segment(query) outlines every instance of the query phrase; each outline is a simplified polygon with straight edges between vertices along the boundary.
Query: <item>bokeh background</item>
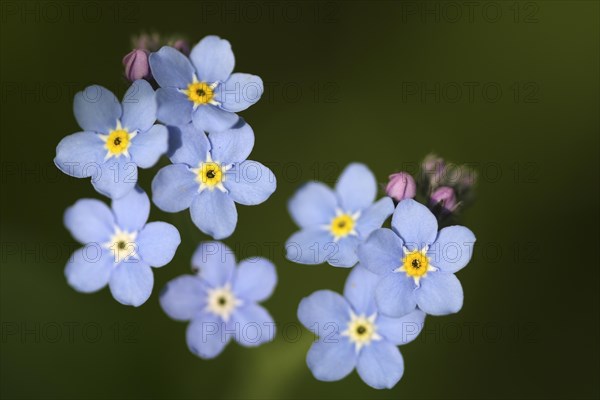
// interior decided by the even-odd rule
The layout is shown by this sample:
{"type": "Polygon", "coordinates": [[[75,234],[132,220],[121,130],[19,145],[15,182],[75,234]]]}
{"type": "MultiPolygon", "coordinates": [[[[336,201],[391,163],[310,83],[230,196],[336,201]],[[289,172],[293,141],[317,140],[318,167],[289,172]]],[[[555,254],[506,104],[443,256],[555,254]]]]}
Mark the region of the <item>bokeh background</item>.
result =
{"type": "MultiPolygon", "coordinates": [[[[1,50],[1,347],[0,394],[2,398],[208,398],[370,398],[423,399],[464,398],[599,398],[598,154],[599,144],[599,3],[594,1],[401,2],[389,1],[307,2],[130,1],[80,2],[1,1],[1,50]],[[219,358],[207,362],[192,355],[185,346],[185,324],[170,320],[158,306],[158,291],[168,280],[190,271],[191,254],[200,241],[209,239],[194,227],[187,212],[167,215],[153,206],[150,219],[169,221],[179,228],[183,241],[171,265],[155,271],[155,290],[148,302],[138,309],[118,305],[107,289],[92,295],[78,294],[67,285],[63,272],[65,261],[77,246],[61,223],[64,209],[82,197],[100,198],[88,181],[65,177],[51,164],[60,138],[78,130],[72,111],[72,96],[89,84],[99,83],[122,95],[126,88],[120,59],[131,50],[130,37],[141,32],[178,33],[195,42],[208,34],[218,34],[233,43],[237,71],[260,74],[267,87],[263,100],[242,114],[256,131],[256,145],[251,157],[269,165],[278,176],[278,190],[267,202],[257,207],[240,207],[237,232],[225,242],[242,258],[262,254],[278,265],[279,285],[266,305],[280,326],[276,341],[254,350],[230,344],[219,358]],[[298,266],[284,259],[284,242],[296,229],[286,210],[287,200],[301,183],[314,178],[333,184],[342,167],[355,160],[368,164],[382,183],[397,169],[415,170],[420,160],[431,150],[456,163],[470,163],[480,173],[476,203],[460,217],[479,237],[472,263],[458,274],[467,296],[460,314],[427,319],[422,337],[402,348],[407,371],[394,390],[373,391],[354,373],[341,382],[325,383],[314,380],[304,361],[312,336],[299,328],[295,310],[301,298],[321,288],[341,290],[348,271],[327,266],[298,266]]],[[[140,184],[148,191],[156,168],[140,172],[140,184]]]]}

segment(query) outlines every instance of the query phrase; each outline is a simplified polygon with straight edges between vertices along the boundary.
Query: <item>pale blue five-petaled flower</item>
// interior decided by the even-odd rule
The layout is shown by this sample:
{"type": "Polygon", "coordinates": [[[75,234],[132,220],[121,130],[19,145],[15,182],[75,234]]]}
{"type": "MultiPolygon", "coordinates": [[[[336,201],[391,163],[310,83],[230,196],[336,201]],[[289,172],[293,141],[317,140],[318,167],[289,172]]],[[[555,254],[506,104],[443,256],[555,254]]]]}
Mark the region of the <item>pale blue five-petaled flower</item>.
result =
{"type": "Polygon", "coordinates": [[[121,104],[113,93],[101,86],[93,85],[76,94],[74,101],[74,113],[77,121],[83,131],[68,136],[62,139],[56,149],[55,165],[62,171],[71,176],[79,178],[91,177],[93,186],[99,193],[115,199],[126,195],[135,187],[138,175],[138,167],[150,169],[168,149],[168,133],[165,126],[156,123],[156,105],[155,92],[146,80],[137,80],[128,89],[121,104]]]}
{"type": "Polygon", "coordinates": [[[385,197],[376,202],[377,183],[373,174],[364,164],[352,163],[345,168],[333,190],[321,182],[310,182],[302,186],[290,200],[288,206],[290,214],[301,230],[290,237],[286,243],[287,259],[302,264],[319,264],[326,261],[331,265],[338,267],[351,267],[357,263],[358,259],[356,252],[358,245],[374,230],[381,227],[383,223],[391,214],[394,208],[391,198],[385,197]]]}
{"type": "Polygon", "coordinates": [[[162,267],[171,261],[181,240],[178,230],[172,225],[164,222],[147,222],[150,209],[149,197],[137,186],[124,197],[113,200],[110,209],[104,202],[94,199],[81,199],[65,211],[64,224],[75,239],[85,245],[73,253],[66,266],[65,273],[69,284],[78,291],[87,293],[96,292],[108,284],[113,297],[119,302],[126,305],[139,306],[147,300],[152,292],[154,281],[153,273],[150,267],[162,267]]]}
{"type": "Polygon", "coordinates": [[[164,311],[173,319],[183,321],[191,321],[187,328],[186,338],[189,349],[200,358],[210,359],[219,355],[232,338],[244,347],[254,347],[273,340],[275,332],[275,324],[268,311],[258,304],[270,297],[277,283],[276,267],[268,260],[260,257],[245,259],[237,264],[231,249],[219,242],[203,242],[198,247],[192,258],[192,266],[197,271],[195,275],[183,275],[167,283],[160,296],[160,303],[164,311]]]}
{"type": "Polygon", "coordinates": [[[376,389],[391,388],[401,379],[404,371],[404,364],[402,356],[397,346],[405,344],[415,339],[422,330],[425,314],[418,309],[401,318],[393,318],[380,314],[372,293],[378,282],[379,277],[358,264],[352,271],[345,282],[344,297],[330,290],[318,291],[303,299],[298,308],[298,317],[304,326],[320,337],[311,346],[306,359],[308,366],[316,378],[323,381],[337,381],[351,373],[355,368],[363,381],[376,389]]]}
{"type": "Polygon", "coordinates": [[[408,314],[418,308],[431,315],[444,315],[458,312],[463,306],[463,290],[459,280],[454,274],[467,265],[471,258],[476,237],[468,228],[461,226],[450,226],[438,231],[438,223],[436,218],[427,207],[411,199],[407,199],[400,202],[394,211],[391,224],[393,229],[382,228],[374,231],[365,242],[360,245],[358,252],[360,263],[382,278],[375,290],[376,301],[381,312],[387,315],[398,317],[408,314]]]}

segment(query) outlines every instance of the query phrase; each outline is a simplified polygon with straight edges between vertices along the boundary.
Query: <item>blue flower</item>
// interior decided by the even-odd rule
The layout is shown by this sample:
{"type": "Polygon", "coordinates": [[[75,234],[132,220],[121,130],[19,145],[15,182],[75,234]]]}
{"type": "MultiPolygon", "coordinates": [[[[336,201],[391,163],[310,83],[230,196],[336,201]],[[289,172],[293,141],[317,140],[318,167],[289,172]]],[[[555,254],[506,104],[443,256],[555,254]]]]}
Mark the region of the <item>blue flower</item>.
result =
{"type": "Polygon", "coordinates": [[[68,282],[75,290],[87,293],[96,292],[108,284],[113,297],[119,302],[126,305],[141,306],[149,297],[153,287],[154,277],[150,267],[162,267],[171,261],[180,243],[180,235],[175,227],[165,222],[153,222],[146,224],[150,208],[150,202],[145,192],[137,187],[124,197],[113,200],[111,209],[103,202],[93,199],[81,199],[66,210],[63,222],[74,238],[86,246],[75,251],[68,262],[65,271],[68,282]]]}
{"type": "Polygon", "coordinates": [[[168,149],[168,130],[162,125],[154,125],[156,118],[156,104],[154,91],[148,82],[139,79],[133,83],[127,91],[121,105],[111,91],[96,85],[88,87],[83,91],[76,94],[74,101],[74,113],[77,121],[83,131],[63,138],[57,147],[54,162],[61,171],[76,178],[92,177],[92,184],[98,192],[114,199],[124,196],[133,189],[137,181],[138,167],[151,168],[168,149]]]}
{"type": "Polygon", "coordinates": [[[310,182],[300,188],[289,202],[288,209],[295,222],[302,230],[291,236],[286,243],[287,258],[292,261],[304,264],[319,264],[325,261],[335,267],[351,267],[358,261],[356,250],[360,242],[365,239],[372,231],[380,227],[393,211],[394,207],[393,202],[389,197],[385,197],[374,203],[377,191],[377,183],[371,171],[363,164],[353,163],[346,167],[339,178],[334,191],[321,182],[310,182]]]}
{"type": "Polygon", "coordinates": [[[379,310],[383,313],[395,317],[400,317],[413,311],[417,306],[427,314],[442,315],[458,312],[463,305],[463,289],[454,273],[465,267],[471,258],[476,236],[464,226],[453,226],[447,227],[438,232],[437,220],[427,207],[411,199],[407,199],[399,203],[392,217],[392,229],[378,229],[358,248],[360,263],[373,272],[381,276],[381,280],[376,289],[375,295],[379,310]]]}
{"type": "Polygon", "coordinates": [[[168,212],[177,212],[190,208],[191,217],[195,225],[202,231],[216,239],[226,238],[234,232],[237,222],[237,212],[235,204],[254,205],[264,202],[276,190],[276,179],[272,172],[259,162],[246,160],[254,144],[254,134],[250,126],[245,123],[238,128],[210,133],[208,139],[204,132],[198,130],[191,124],[177,128],[169,127],[171,144],[170,159],[173,164],[162,168],[155,177],[152,183],[153,202],[161,209],[168,212]]]}
{"type": "Polygon", "coordinates": [[[256,303],[269,299],[277,283],[275,267],[270,261],[260,257],[243,260],[236,267],[235,256],[229,248],[220,242],[203,242],[197,249],[192,258],[192,266],[197,271],[196,275],[183,275],[167,283],[160,296],[160,303],[163,309],[171,318],[181,321],[191,321],[187,328],[186,337],[189,349],[199,357],[207,359],[217,357],[232,338],[245,347],[253,347],[274,340],[275,326],[272,318],[264,308],[256,303]]]}
{"type": "Polygon", "coordinates": [[[184,125],[193,122],[197,128],[209,132],[216,132],[231,128],[238,120],[236,112],[243,111],[258,101],[263,92],[263,82],[258,76],[242,73],[232,73],[235,62],[233,53],[229,42],[216,36],[207,36],[192,49],[189,59],[176,49],[166,46],[150,56],[150,64],[153,76],[161,87],[157,92],[158,110],[158,119],[170,125],[184,125]]]}
{"type": "Polygon", "coordinates": [[[422,329],[425,315],[422,311],[416,310],[402,318],[392,318],[379,314],[373,296],[373,291],[380,277],[367,270],[359,264],[352,270],[345,284],[344,297],[334,292],[327,290],[318,291],[302,300],[298,309],[298,317],[304,326],[320,337],[313,344],[307,355],[307,363],[315,378],[324,381],[334,381],[342,379],[356,368],[359,375],[364,382],[377,389],[392,388],[402,377],[404,369],[403,359],[397,345],[405,344],[416,338],[422,329]]]}

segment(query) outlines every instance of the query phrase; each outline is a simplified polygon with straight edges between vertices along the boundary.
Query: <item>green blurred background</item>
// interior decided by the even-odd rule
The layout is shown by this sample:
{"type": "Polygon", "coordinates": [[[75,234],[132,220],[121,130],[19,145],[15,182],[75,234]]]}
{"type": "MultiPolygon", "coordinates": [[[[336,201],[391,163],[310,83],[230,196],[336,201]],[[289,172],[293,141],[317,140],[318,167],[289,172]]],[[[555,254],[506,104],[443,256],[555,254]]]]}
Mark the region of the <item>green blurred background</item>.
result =
{"type": "MultiPolygon", "coordinates": [[[[219,2],[215,1],[81,2],[2,1],[1,48],[1,323],[1,398],[404,398],[599,398],[598,152],[599,146],[599,3],[594,1],[482,2],[219,2]],[[192,355],[185,346],[185,324],[171,321],[158,306],[158,291],[168,280],[190,271],[190,256],[199,242],[208,239],[192,225],[188,213],[166,214],[153,207],[150,219],[170,221],[180,229],[183,241],[171,265],[155,271],[155,291],[139,310],[118,304],[106,289],[93,295],[78,294],[67,285],[62,268],[76,245],[62,224],[63,210],[81,197],[101,198],[87,181],[62,176],[51,163],[61,137],[79,130],[72,114],[72,95],[91,83],[103,84],[122,96],[126,88],[120,59],[131,49],[130,37],[143,31],[184,35],[194,43],[207,34],[217,34],[232,42],[239,71],[260,74],[267,87],[263,100],[242,114],[256,131],[256,146],[250,158],[269,164],[278,177],[278,190],[264,205],[240,208],[237,232],[225,241],[242,258],[258,254],[272,258],[278,268],[279,284],[272,298],[265,303],[280,326],[276,341],[254,350],[230,344],[216,360],[204,361],[192,355]],[[341,291],[348,271],[327,266],[298,266],[284,259],[283,243],[296,229],[286,210],[286,202],[301,182],[315,178],[332,184],[342,168],[351,161],[367,162],[382,184],[390,173],[403,168],[412,169],[431,150],[456,163],[470,162],[480,173],[476,204],[464,212],[461,221],[476,233],[478,241],[472,263],[458,274],[465,289],[465,304],[460,314],[428,318],[421,338],[402,348],[407,370],[394,390],[373,391],[355,373],[338,383],[315,381],[304,362],[312,337],[299,329],[295,310],[301,298],[323,287],[341,291]]],[[[140,171],[140,182],[147,191],[156,169],[140,171]]]]}

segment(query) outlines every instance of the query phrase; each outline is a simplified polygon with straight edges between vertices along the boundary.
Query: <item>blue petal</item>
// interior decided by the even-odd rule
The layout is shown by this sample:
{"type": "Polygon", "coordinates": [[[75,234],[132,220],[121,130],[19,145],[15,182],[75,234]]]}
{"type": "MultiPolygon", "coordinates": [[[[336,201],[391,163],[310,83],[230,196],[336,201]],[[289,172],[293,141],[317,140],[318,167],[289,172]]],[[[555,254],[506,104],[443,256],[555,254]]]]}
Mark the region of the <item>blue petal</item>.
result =
{"type": "Polygon", "coordinates": [[[420,281],[420,286],[415,292],[416,301],[420,309],[431,315],[445,315],[458,312],[462,308],[464,295],[462,287],[459,280],[454,274],[442,272],[429,272],[427,276],[420,281]]]}
{"type": "Polygon", "coordinates": [[[403,375],[404,369],[404,365],[402,355],[396,346],[384,340],[374,342],[363,348],[359,355],[356,368],[358,373],[362,380],[370,386],[376,389],[390,389],[396,385],[403,375]]]}
{"type": "Polygon", "coordinates": [[[236,202],[245,205],[257,205],[267,200],[276,189],[276,180],[275,176],[271,170],[259,162],[249,160],[234,165],[225,175],[224,185],[232,199],[236,202]]]}
{"type": "Polygon", "coordinates": [[[178,127],[169,127],[170,142],[169,157],[173,164],[182,163],[195,168],[201,162],[206,160],[211,147],[209,140],[204,132],[195,128],[192,123],[178,127]]]}
{"type": "Polygon", "coordinates": [[[217,356],[221,353],[232,337],[227,330],[224,322],[212,314],[207,313],[203,313],[192,320],[186,331],[186,338],[187,344],[191,352],[201,358],[206,359],[211,359],[217,356]]]}
{"type": "Polygon", "coordinates": [[[350,306],[344,297],[335,292],[328,290],[319,290],[302,299],[298,307],[297,316],[301,323],[309,330],[319,336],[324,340],[336,338],[338,333],[345,330],[349,321],[351,310],[350,306]]]}
{"type": "Polygon", "coordinates": [[[384,197],[363,211],[357,221],[357,225],[356,229],[363,239],[376,229],[380,228],[388,217],[394,212],[394,204],[391,198],[387,197],[384,197]]]}
{"type": "Polygon", "coordinates": [[[222,110],[212,105],[201,105],[192,114],[192,120],[195,127],[206,132],[218,132],[232,128],[239,120],[237,114],[222,110]]]}
{"type": "Polygon", "coordinates": [[[111,158],[102,164],[99,175],[92,178],[92,184],[98,192],[112,199],[116,199],[122,197],[130,192],[136,186],[138,174],[137,165],[130,159],[121,156],[117,159],[111,158]]]}
{"type": "Polygon", "coordinates": [[[156,124],[147,131],[138,133],[133,139],[131,143],[130,151],[132,158],[140,168],[149,168],[155,165],[161,156],[167,152],[168,148],[168,132],[165,126],[156,124]]]}
{"type": "Polygon", "coordinates": [[[59,169],[68,175],[79,178],[87,177],[100,174],[100,167],[103,162],[107,151],[104,147],[104,143],[98,134],[90,132],[79,132],[74,134],[67,136],[60,141],[56,149],[56,155],[54,162],[59,169]]]}
{"type": "Polygon", "coordinates": [[[318,182],[308,182],[299,188],[290,200],[288,204],[288,210],[295,223],[302,228],[313,227],[319,225],[328,225],[336,215],[336,210],[338,203],[334,193],[331,189],[322,183],[318,182]]]}
{"type": "Polygon", "coordinates": [[[372,272],[381,275],[386,275],[401,266],[404,255],[402,248],[403,244],[402,239],[390,229],[382,228],[374,231],[370,235],[358,248],[358,256],[361,264],[372,272]]]}
{"type": "Polygon", "coordinates": [[[263,83],[261,78],[255,75],[243,73],[234,73],[224,84],[217,86],[215,96],[216,100],[221,103],[220,107],[224,110],[232,112],[241,112],[257,102],[263,94],[264,88],[263,83]]]}
{"type": "Polygon", "coordinates": [[[311,265],[316,264],[321,264],[338,251],[338,247],[330,233],[319,227],[301,230],[295,233],[286,241],[286,256],[290,261],[298,263],[311,265]]]}
{"type": "Polygon", "coordinates": [[[202,242],[196,250],[192,258],[192,264],[194,268],[198,269],[198,276],[205,281],[211,286],[216,288],[221,287],[232,281],[235,269],[236,260],[233,251],[221,242],[202,242]]]}
{"type": "Polygon", "coordinates": [[[115,129],[117,120],[121,118],[122,112],[121,104],[111,91],[101,86],[97,85],[92,85],[77,93],[74,99],[74,111],[75,117],[80,127],[85,130],[102,133],[107,133],[111,130],[115,129]]]}
{"type": "Polygon", "coordinates": [[[393,318],[382,315],[379,315],[376,321],[377,331],[386,339],[396,345],[404,345],[416,339],[422,330],[424,325],[425,315],[423,311],[417,309],[403,317],[399,318],[393,318]]]}
{"type": "Polygon", "coordinates": [[[269,260],[259,257],[257,258],[249,258],[241,261],[238,267],[233,285],[233,290],[237,297],[247,300],[258,302],[263,301],[270,297],[274,289],[277,282],[277,274],[274,266],[269,260]]]}
{"type": "Polygon", "coordinates": [[[331,265],[337,267],[342,267],[349,268],[355,265],[358,261],[357,250],[359,243],[359,239],[355,236],[348,236],[333,243],[336,248],[335,252],[326,260],[331,265]]]}
{"type": "Polygon", "coordinates": [[[144,227],[140,232],[136,241],[138,254],[145,262],[154,267],[161,267],[169,263],[172,259],[181,241],[180,235],[178,231],[173,225],[163,222],[151,222],[144,227]]]}
{"type": "Polygon", "coordinates": [[[392,218],[392,227],[400,236],[403,240],[405,246],[411,250],[421,249],[433,243],[437,235],[438,224],[436,218],[426,206],[411,199],[405,199],[398,204],[392,218]]]}
{"type": "Polygon", "coordinates": [[[344,296],[350,303],[353,307],[356,314],[364,314],[369,316],[376,312],[376,306],[374,294],[376,288],[381,278],[381,277],[371,272],[360,264],[353,268],[346,281],[344,289],[344,296]]]}
{"type": "Polygon", "coordinates": [[[152,199],[156,206],[162,210],[168,212],[178,212],[190,207],[194,198],[198,193],[199,186],[195,179],[195,174],[189,170],[188,166],[181,164],[167,166],[159,170],[152,182],[152,199]]]}
{"type": "Polygon", "coordinates": [[[156,93],[157,111],[157,118],[166,124],[171,125],[183,125],[192,122],[193,104],[186,95],[173,88],[168,87],[166,88],[159,88],[156,93]]]}
{"type": "Polygon", "coordinates": [[[381,313],[388,316],[397,318],[402,317],[412,312],[416,309],[415,286],[413,279],[407,277],[405,273],[393,273],[383,277],[377,286],[375,292],[375,296],[378,309],[381,313]]]}
{"type": "Polygon", "coordinates": [[[110,209],[104,202],[94,199],[81,199],[65,211],[63,221],[66,227],[74,238],[81,243],[96,243],[101,244],[106,243],[114,232],[115,220],[114,216],[110,209]]]}
{"type": "Polygon", "coordinates": [[[237,163],[245,161],[251,152],[254,145],[254,133],[249,124],[244,122],[241,126],[234,129],[230,129],[220,132],[213,132],[209,134],[209,139],[211,146],[211,153],[213,160],[226,164],[237,163]]]}
{"type": "Polygon", "coordinates": [[[123,113],[121,122],[123,127],[130,131],[138,130],[144,132],[150,129],[156,120],[157,110],[157,105],[154,91],[149,83],[145,80],[135,80],[125,94],[122,104],[123,109],[123,113]]]}
{"type": "Polygon", "coordinates": [[[193,80],[194,69],[187,57],[177,50],[168,46],[164,46],[157,52],[150,54],[149,61],[153,77],[161,87],[173,87],[182,89],[186,89],[193,80]]]}
{"type": "Polygon", "coordinates": [[[108,283],[113,265],[113,259],[112,254],[108,251],[103,251],[99,244],[94,244],[86,246],[75,251],[70,258],[65,269],[65,275],[70,286],[80,292],[89,293],[97,291],[103,288],[108,283]]]}
{"type": "Polygon", "coordinates": [[[353,163],[345,168],[338,180],[335,187],[341,205],[346,212],[354,212],[362,210],[372,204],[375,199],[377,191],[377,185],[375,177],[365,164],[353,163]]]}
{"type": "Polygon", "coordinates": [[[307,364],[316,379],[323,381],[336,381],[342,379],[352,372],[357,362],[357,358],[354,345],[344,338],[339,339],[334,339],[330,341],[322,340],[313,343],[307,354],[307,364]]]}
{"type": "Polygon", "coordinates": [[[203,232],[215,239],[223,239],[228,237],[234,232],[237,222],[238,216],[234,201],[227,193],[223,193],[218,189],[213,190],[205,190],[195,197],[190,207],[192,222],[203,232]]]}
{"type": "Polygon", "coordinates": [[[187,275],[182,275],[168,282],[162,290],[160,294],[160,304],[165,313],[174,320],[190,320],[201,313],[205,306],[206,293],[205,292],[205,286],[200,278],[195,276],[187,275]]]}
{"type": "Polygon", "coordinates": [[[231,322],[235,331],[235,338],[238,343],[246,347],[254,347],[273,340],[275,333],[275,324],[269,313],[262,307],[253,303],[247,303],[234,309],[231,322]]]}
{"type": "Polygon", "coordinates": [[[154,280],[153,274],[149,265],[142,261],[134,258],[130,258],[116,266],[111,275],[109,285],[112,294],[115,299],[122,304],[127,305],[131,305],[137,307],[143,304],[150,296],[152,291],[154,280]]]}
{"type": "Polygon", "coordinates": [[[472,231],[465,227],[461,226],[452,226],[441,229],[436,240],[429,249],[427,255],[430,259],[432,265],[445,272],[456,272],[466,266],[472,257],[473,249],[476,240],[472,231]]]}
{"type": "Polygon", "coordinates": [[[144,168],[149,168],[155,165],[160,157],[161,156],[166,153],[169,147],[169,134],[166,127],[162,125],[154,125],[150,130],[138,133],[131,142],[131,147],[129,150],[132,158],[139,167],[144,168]]]}
{"type": "Polygon", "coordinates": [[[233,70],[235,64],[235,60],[230,43],[226,40],[219,37],[211,35],[204,38],[193,48],[190,54],[190,58],[198,74],[198,80],[213,83],[219,81],[223,82],[228,78],[233,70]]]}
{"type": "Polygon", "coordinates": [[[144,227],[148,218],[150,210],[150,202],[146,193],[138,186],[137,186],[126,195],[118,199],[113,200],[111,206],[115,216],[117,225],[123,230],[130,232],[138,231],[144,227]]]}

